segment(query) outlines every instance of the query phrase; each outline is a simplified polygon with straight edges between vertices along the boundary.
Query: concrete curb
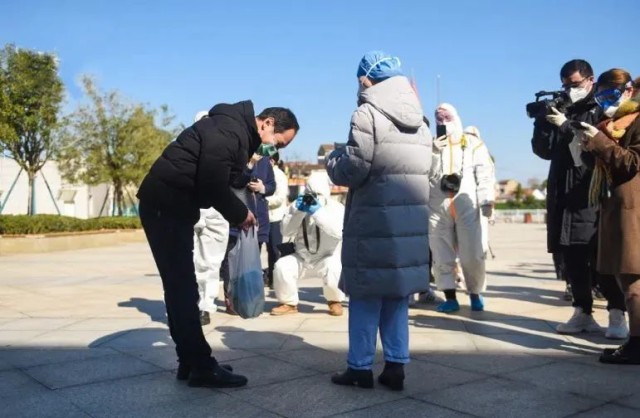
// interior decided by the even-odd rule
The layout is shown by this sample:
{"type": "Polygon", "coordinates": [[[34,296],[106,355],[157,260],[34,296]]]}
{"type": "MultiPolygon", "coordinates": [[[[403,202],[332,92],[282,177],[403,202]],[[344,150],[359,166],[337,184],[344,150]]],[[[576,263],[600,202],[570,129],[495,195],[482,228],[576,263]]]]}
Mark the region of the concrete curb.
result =
{"type": "Polygon", "coordinates": [[[0,256],[19,254],[43,253],[59,251],[66,251],[90,248],[114,246],[120,244],[145,242],[146,238],[143,230],[112,230],[104,231],[84,232],[73,234],[58,234],[11,236],[0,236],[0,256]]]}

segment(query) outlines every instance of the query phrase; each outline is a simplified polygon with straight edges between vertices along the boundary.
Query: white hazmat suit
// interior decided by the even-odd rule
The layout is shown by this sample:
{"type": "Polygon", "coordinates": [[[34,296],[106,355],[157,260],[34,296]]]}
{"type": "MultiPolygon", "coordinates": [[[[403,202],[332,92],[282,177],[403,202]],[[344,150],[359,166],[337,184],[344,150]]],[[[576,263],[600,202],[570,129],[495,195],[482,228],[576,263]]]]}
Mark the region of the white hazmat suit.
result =
{"type": "Polygon", "coordinates": [[[325,173],[313,173],[307,180],[307,190],[317,193],[321,206],[315,213],[309,214],[299,210],[294,202],[289,208],[282,221],[283,242],[294,242],[296,253],[280,258],[275,265],[274,274],[274,290],[279,303],[283,305],[297,306],[299,301],[297,281],[304,277],[319,277],[323,279],[323,290],[324,296],[328,302],[342,302],[346,296],[339,288],[339,282],[341,271],[341,261],[340,257],[344,211],[344,205],[330,198],[330,189],[328,177],[325,173]],[[306,227],[307,236],[306,243],[304,231],[306,227]]]}
{"type": "Polygon", "coordinates": [[[220,288],[219,284],[220,280],[220,267],[224,258],[229,234],[229,224],[218,211],[212,208],[199,210],[201,215],[199,220],[194,227],[194,263],[200,298],[199,301],[199,311],[216,312],[215,300],[218,296],[220,288]]]}
{"type": "Polygon", "coordinates": [[[449,115],[450,120],[444,123],[447,128],[447,137],[436,140],[432,162],[430,198],[429,205],[431,213],[429,221],[430,245],[432,253],[435,279],[440,290],[456,289],[456,258],[459,257],[467,290],[472,294],[481,294],[485,289],[485,257],[486,247],[484,242],[481,216],[490,217],[489,211],[495,200],[495,180],[493,164],[487,148],[477,136],[464,134],[461,121],[454,107],[448,104],[443,104],[438,107],[438,112],[442,111],[449,115]],[[458,193],[442,190],[441,185],[443,177],[452,174],[462,175],[458,193]]]}

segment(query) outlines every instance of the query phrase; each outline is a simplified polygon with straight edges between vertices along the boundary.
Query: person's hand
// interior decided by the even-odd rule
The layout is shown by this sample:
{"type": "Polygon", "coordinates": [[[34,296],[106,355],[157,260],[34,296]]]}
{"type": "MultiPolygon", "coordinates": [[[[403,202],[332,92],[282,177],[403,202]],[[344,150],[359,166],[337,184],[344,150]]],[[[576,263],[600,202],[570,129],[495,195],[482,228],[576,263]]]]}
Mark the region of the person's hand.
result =
{"type": "Polygon", "coordinates": [[[546,120],[550,123],[554,125],[559,127],[564,123],[568,120],[567,119],[566,116],[559,111],[554,107],[552,107],[551,110],[551,114],[546,116],[546,120]]]}
{"type": "Polygon", "coordinates": [[[309,214],[312,215],[319,210],[322,206],[318,200],[319,199],[315,199],[314,203],[305,207],[304,211],[309,214]]]}
{"type": "Polygon", "coordinates": [[[449,141],[447,135],[440,136],[442,137],[436,138],[433,142],[433,147],[434,151],[439,152],[448,145],[449,141]]]}
{"type": "Polygon", "coordinates": [[[257,221],[253,213],[249,210],[246,219],[240,224],[240,228],[245,231],[247,231],[254,226],[257,225],[257,221]]]}
{"type": "Polygon", "coordinates": [[[248,183],[247,187],[253,192],[256,193],[265,194],[266,189],[264,184],[263,184],[262,180],[258,179],[256,180],[258,181],[248,183]]]}
{"type": "Polygon", "coordinates": [[[490,218],[494,215],[493,214],[494,209],[492,204],[481,205],[481,210],[482,216],[487,217],[485,218],[490,218]]]}
{"type": "Polygon", "coordinates": [[[580,122],[580,125],[585,129],[580,131],[583,133],[584,137],[588,138],[589,139],[593,138],[599,131],[597,128],[591,125],[584,122],[580,122]]]}
{"type": "Polygon", "coordinates": [[[251,158],[247,164],[247,166],[249,169],[253,169],[253,168],[262,158],[262,156],[256,153],[254,153],[251,158]]]}
{"type": "Polygon", "coordinates": [[[295,204],[296,209],[300,211],[305,212],[307,211],[307,206],[304,202],[304,197],[303,195],[299,195],[296,199],[295,204]]]}

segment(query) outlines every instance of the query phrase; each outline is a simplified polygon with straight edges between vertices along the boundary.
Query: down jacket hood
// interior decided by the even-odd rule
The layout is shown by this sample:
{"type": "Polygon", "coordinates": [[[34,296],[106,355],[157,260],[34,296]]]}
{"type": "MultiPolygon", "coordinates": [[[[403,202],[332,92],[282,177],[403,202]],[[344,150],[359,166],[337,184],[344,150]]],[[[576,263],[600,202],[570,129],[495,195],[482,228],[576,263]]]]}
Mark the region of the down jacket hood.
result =
{"type": "Polygon", "coordinates": [[[417,95],[407,78],[403,76],[397,76],[390,78],[364,90],[359,97],[361,103],[368,103],[386,116],[398,127],[402,128],[417,129],[421,127],[423,123],[423,111],[417,95]]]}

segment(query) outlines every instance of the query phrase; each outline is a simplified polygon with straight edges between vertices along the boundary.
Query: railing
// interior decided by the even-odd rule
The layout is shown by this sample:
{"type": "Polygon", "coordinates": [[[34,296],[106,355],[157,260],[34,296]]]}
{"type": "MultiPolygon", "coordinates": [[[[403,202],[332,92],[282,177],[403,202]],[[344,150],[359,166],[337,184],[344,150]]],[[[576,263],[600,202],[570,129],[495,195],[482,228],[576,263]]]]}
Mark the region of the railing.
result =
{"type": "Polygon", "coordinates": [[[546,223],[546,209],[509,209],[507,210],[496,210],[494,215],[495,219],[495,222],[506,223],[546,223]]]}

